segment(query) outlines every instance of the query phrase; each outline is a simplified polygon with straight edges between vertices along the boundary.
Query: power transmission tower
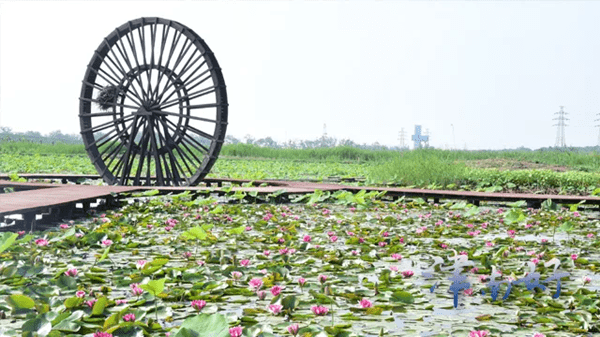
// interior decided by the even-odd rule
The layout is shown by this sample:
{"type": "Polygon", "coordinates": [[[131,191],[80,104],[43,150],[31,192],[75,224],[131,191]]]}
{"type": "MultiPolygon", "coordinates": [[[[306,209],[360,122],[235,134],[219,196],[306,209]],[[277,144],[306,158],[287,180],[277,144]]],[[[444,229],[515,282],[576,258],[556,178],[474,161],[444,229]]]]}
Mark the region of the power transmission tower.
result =
{"type": "MultiPolygon", "coordinates": [[[[598,141],[597,146],[599,146],[600,148],[600,130],[599,128],[598,141]]],[[[600,121],[600,119],[596,119],[595,121],[600,121]]],[[[600,127],[600,125],[595,125],[596,127],[600,127]]],[[[599,115],[600,115],[600,113],[596,114],[599,115]]]]}
{"type": "Polygon", "coordinates": [[[554,113],[559,115],[559,117],[552,119],[554,120],[558,120],[558,124],[552,125],[554,126],[558,126],[556,142],[555,146],[558,147],[566,147],[565,137],[564,132],[564,127],[567,126],[564,122],[569,119],[564,117],[566,116],[564,115],[569,114],[563,111],[564,106],[560,106],[560,110],[561,111],[554,113]]]}
{"type": "Polygon", "coordinates": [[[408,147],[405,143],[405,133],[404,128],[401,128],[401,131],[399,132],[399,136],[398,140],[400,141],[400,148],[403,149],[407,148],[408,147]]]}
{"type": "Polygon", "coordinates": [[[428,148],[429,148],[429,142],[430,136],[429,138],[430,132],[429,134],[429,130],[428,127],[425,131],[424,135],[428,137],[426,138],[425,143],[425,147],[428,148]]]}

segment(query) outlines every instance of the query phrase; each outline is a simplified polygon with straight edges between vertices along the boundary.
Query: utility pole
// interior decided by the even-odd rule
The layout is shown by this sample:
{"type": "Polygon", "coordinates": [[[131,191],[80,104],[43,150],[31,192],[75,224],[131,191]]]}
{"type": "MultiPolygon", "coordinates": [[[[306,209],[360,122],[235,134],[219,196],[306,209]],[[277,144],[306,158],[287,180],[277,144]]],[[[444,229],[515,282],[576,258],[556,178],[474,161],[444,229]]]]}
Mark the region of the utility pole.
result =
{"type": "Polygon", "coordinates": [[[570,119],[564,117],[567,113],[563,111],[564,106],[560,106],[560,110],[561,111],[554,113],[559,115],[559,117],[552,119],[554,120],[558,120],[558,124],[552,125],[554,126],[558,126],[557,132],[557,136],[555,146],[558,147],[566,147],[565,136],[564,127],[568,125],[565,124],[565,120],[569,120],[570,119]]]}

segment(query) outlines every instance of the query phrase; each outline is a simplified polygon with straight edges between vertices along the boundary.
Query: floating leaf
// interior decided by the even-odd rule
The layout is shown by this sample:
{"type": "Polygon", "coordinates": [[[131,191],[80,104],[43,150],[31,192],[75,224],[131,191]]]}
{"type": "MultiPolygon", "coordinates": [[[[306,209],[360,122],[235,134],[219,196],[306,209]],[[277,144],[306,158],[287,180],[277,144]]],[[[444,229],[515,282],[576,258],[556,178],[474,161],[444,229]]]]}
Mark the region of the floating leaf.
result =
{"type": "Polygon", "coordinates": [[[0,235],[0,253],[1,253],[7,249],[14,243],[18,236],[18,233],[5,232],[0,235]]]}
{"type": "Polygon", "coordinates": [[[186,337],[190,336],[197,337],[229,337],[228,324],[224,315],[214,313],[216,314],[202,314],[188,318],[181,324],[181,328],[173,337],[186,337]]]}
{"type": "Polygon", "coordinates": [[[246,226],[244,225],[238,227],[225,231],[230,234],[234,234],[238,235],[243,233],[245,230],[246,226]]]}
{"type": "Polygon", "coordinates": [[[92,310],[92,316],[97,316],[102,314],[108,303],[108,301],[106,297],[100,297],[94,304],[92,310]]]}
{"type": "Polygon", "coordinates": [[[25,322],[22,327],[23,335],[27,337],[32,336],[37,336],[42,337],[47,336],[50,332],[52,328],[51,322],[42,317],[36,317],[25,322]]]}
{"type": "Polygon", "coordinates": [[[412,294],[408,292],[404,291],[397,291],[392,294],[392,295],[390,299],[391,301],[396,302],[400,302],[408,304],[410,304],[414,303],[414,298],[412,294]]]}
{"type": "Polygon", "coordinates": [[[15,308],[20,309],[30,309],[35,307],[35,303],[34,300],[29,297],[25,295],[19,294],[14,294],[10,296],[9,296],[7,300],[8,303],[15,308]]]}
{"type": "Polygon", "coordinates": [[[155,296],[163,292],[166,279],[164,278],[162,279],[149,281],[147,284],[143,284],[139,285],[140,288],[145,290],[149,292],[151,294],[155,296]]]}

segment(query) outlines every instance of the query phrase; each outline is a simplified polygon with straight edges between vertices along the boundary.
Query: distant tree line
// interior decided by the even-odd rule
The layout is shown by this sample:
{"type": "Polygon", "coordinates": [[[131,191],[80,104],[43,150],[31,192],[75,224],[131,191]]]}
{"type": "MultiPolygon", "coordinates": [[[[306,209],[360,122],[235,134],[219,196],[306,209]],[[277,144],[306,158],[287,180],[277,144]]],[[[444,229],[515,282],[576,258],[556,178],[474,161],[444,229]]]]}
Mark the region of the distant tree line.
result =
{"type": "MultiPolygon", "coordinates": [[[[225,144],[250,144],[262,147],[278,149],[286,148],[297,149],[331,148],[331,147],[344,146],[368,150],[381,150],[404,151],[410,149],[397,146],[388,146],[380,144],[376,142],[372,144],[360,144],[348,139],[343,139],[339,140],[333,137],[323,136],[314,140],[289,140],[285,142],[278,142],[270,137],[260,138],[257,139],[250,135],[244,136],[242,140],[230,135],[226,135],[225,140],[225,144]]],[[[66,143],[67,144],[84,144],[80,134],[64,134],[59,130],[53,131],[46,135],[36,131],[18,132],[13,132],[10,127],[0,127],[0,142],[17,142],[21,141],[44,144],[66,143]]],[[[509,151],[566,152],[576,152],[581,153],[600,152],[600,146],[572,147],[545,147],[534,150],[522,146],[515,149],[491,150],[471,150],[468,152],[500,152],[509,151]]],[[[208,140],[195,136],[191,136],[204,145],[210,144],[208,140]]],[[[435,148],[429,146],[430,150],[435,148]]]]}
{"type": "Polygon", "coordinates": [[[43,144],[53,144],[57,143],[76,144],[84,144],[80,134],[64,134],[59,130],[53,131],[46,135],[42,135],[41,133],[36,131],[18,132],[12,132],[11,127],[0,127],[0,142],[27,142],[43,144]]]}
{"type": "MultiPolygon", "coordinates": [[[[225,140],[225,144],[249,144],[257,146],[277,149],[281,149],[285,148],[290,149],[303,149],[326,148],[341,146],[345,146],[370,150],[402,150],[398,146],[388,146],[380,144],[376,142],[372,144],[360,144],[348,139],[343,139],[339,140],[333,137],[323,136],[314,140],[289,140],[285,142],[278,142],[269,137],[261,138],[257,139],[247,134],[242,140],[230,135],[226,135],[225,140]]],[[[406,147],[403,150],[408,150],[406,147]]]]}

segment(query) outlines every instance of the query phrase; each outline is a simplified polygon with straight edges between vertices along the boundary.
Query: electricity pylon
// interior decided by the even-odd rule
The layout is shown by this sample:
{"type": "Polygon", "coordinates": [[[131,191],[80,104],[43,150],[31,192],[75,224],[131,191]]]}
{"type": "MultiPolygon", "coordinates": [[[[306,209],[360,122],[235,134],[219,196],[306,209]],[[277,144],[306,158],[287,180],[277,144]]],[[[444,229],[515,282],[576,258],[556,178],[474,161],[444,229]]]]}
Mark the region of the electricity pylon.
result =
{"type": "Polygon", "coordinates": [[[561,111],[554,113],[559,115],[559,117],[552,119],[554,120],[558,120],[558,124],[552,125],[554,126],[558,126],[557,133],[556,143],[555,146],[558,147],[566,147],[565,136],[564,131],[564,127],[567,126],[564,122],[569,119],[564,117],[567,113],[563,111],[564,106],[560,106],[560,110],[561,111]]]}

